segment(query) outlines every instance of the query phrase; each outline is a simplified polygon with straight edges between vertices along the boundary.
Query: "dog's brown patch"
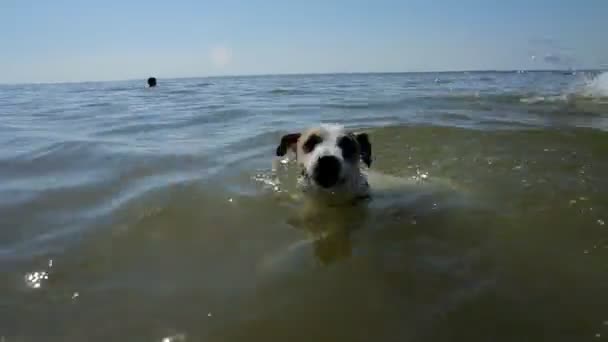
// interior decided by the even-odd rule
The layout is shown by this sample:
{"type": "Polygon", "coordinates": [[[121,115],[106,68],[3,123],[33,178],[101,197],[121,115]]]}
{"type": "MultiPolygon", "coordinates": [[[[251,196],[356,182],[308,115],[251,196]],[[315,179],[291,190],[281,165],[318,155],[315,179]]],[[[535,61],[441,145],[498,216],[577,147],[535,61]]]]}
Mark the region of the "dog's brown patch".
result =
{"type": "Polygon", "coordinates": [[[308,130],[303,133],[298,141],[297,148],[297,154],[302,154],[311,152],[318,143],[322,142],[323,138],[322,135],[322,131],[318,128],[313,128],[308,130]]]}
{"type": "Polygon", "coordinates": [[[310,134],[306,140],[303,140],[302,149],[303,153],[309,153],[313,151],[316,145],[322,142],[324,140],[317,134],[312,133],[314,134],[310,134]]]}
{"type": "Polygon", "coordinates": [[[293,150],[291,151],[296,152],[296,147],[299,139],[301,135],[301,133],[290,133],[292,134],[287,134],[282,137],[279,145],[276,150],[276,156],[284,156],[288,151],[289,150],[293,150]]]}

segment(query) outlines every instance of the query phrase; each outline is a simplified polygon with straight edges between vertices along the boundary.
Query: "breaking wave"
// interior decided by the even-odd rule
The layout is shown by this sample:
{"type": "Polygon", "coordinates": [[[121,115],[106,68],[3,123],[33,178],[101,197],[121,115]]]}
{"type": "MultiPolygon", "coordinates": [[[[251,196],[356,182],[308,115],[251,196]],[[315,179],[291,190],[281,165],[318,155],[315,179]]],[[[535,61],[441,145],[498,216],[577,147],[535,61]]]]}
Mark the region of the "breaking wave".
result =
{"type": "Polygon", "coordinates": [[[594,97],[608,97],[608,72],[604,72],[590,79],[586,80],[584,87],[582,88],[581,95],[585,96],[594,97]]]}

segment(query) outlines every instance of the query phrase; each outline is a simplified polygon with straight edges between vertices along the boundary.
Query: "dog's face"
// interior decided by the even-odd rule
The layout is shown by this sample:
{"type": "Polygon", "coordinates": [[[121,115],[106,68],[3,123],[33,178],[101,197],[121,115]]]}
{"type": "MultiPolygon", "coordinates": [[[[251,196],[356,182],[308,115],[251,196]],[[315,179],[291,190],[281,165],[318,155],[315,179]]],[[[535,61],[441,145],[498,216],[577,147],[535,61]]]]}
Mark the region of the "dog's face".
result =
{"type": "Polygon", "coordinates": [[[319,127],[310,129],[302,133],[294,133],[283,136],[281,142],[276,151],[276,156],[283,156],[290,150],[295,152],[297,162],[302,168],[302,175],[308,184],[324,190],[332,190],[357,180],[360,176],[360,160],[369,167],[371,166],[371,146],[367,133],[361,133],[357,134],[345,131],[343,127],[338,125],[322,125],[319,127]]]}

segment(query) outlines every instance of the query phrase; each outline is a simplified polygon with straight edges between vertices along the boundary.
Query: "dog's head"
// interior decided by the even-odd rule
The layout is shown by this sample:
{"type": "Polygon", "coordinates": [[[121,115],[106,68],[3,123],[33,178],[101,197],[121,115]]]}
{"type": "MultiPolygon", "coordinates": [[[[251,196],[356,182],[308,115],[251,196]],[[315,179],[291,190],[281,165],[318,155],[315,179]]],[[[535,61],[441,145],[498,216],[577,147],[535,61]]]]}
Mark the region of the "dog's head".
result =
{"type": "Polygon", "coordinates": [[[302,175],[310,185],[327,190],[335,189],[346,184],[351,184],[360,179],[360,162],[362,161],[367,167],[371,167],[372,157],[372,150],[368,135],[364,133],[346,132],[342,126],[326,124],[300,133],[285,134],[276,150],[276,156],[283,156],[289,151],[293,151],[296,155],[296,159],[302,168],[302,175]]]}

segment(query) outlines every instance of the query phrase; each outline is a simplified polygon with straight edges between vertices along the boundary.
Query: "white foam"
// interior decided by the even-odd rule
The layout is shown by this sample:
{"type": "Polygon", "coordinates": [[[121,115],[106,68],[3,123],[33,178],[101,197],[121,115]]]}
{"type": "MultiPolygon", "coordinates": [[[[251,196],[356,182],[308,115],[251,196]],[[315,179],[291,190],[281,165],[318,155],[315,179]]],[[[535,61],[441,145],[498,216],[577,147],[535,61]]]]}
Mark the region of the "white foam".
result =
{"type": "Polygon", "coordinates": [[[520,99],[521,104],[522,103],[529,104],[533,104],[549,102],[568,101],[570,95],[566,94],[561,94],[563,95],[555,96],[538,96],[528,97],[520,99]]]}
{"type": "Polygon", "coordinates": [[[585,85],[583,89],[582,94],[586,96],[597,97],[608,97],[608,72],[603,72],[592,79],[588,80],[585,85]]]}

